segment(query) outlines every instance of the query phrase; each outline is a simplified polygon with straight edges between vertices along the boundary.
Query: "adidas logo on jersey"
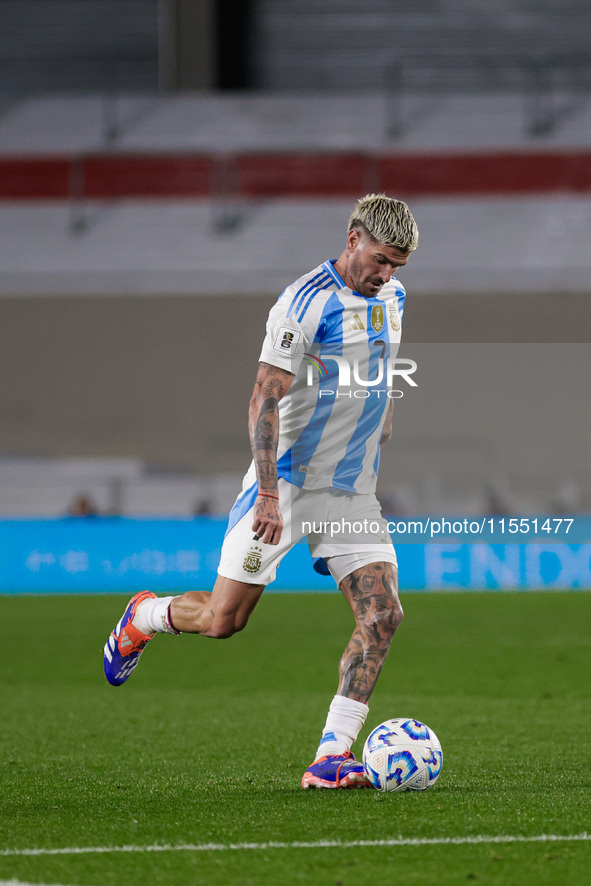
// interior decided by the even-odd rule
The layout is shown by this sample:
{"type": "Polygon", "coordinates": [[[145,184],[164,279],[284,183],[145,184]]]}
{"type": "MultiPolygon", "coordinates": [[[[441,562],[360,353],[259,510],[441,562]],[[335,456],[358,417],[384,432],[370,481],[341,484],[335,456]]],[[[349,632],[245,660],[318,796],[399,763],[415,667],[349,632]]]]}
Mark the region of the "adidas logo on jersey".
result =
{"type": "Polygon", "coordinates": [[[350,321],[346,328],[348,330],[365,330],[365,327],[358,313],[355,313],[353,317],[350,321]]]}

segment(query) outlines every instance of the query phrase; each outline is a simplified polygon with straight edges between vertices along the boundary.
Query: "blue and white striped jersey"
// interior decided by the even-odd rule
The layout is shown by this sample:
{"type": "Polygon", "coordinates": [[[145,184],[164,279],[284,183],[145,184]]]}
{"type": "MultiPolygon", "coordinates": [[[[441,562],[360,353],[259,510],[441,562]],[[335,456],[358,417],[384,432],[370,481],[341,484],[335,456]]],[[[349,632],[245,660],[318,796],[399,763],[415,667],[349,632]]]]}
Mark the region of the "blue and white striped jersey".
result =
{"type": "Polygon", "coordinates": [[[376,297],[366,298],[348,288],[335,270],[334,262],[328,261],[288,286],[270,312],[260,360],[287,370],[294,375],[290,390],[279,403],[280,426],[278,452],[278,475],[298,486],[313,489],[333,487],[350,492],[368,493],[375,491],[379,462],[379,442],[389,402],[388,394],[392,380],[388,368],[395,357],[400,340],[405,290],[395,277],[384,285],[376,297]]]}

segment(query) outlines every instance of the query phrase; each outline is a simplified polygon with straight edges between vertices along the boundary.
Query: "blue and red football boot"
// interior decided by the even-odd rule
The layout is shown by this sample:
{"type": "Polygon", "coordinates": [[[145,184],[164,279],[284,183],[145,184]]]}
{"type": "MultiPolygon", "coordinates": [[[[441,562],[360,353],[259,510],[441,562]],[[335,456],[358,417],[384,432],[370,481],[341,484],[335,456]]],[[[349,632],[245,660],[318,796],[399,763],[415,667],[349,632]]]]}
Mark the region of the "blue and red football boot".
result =
{"type": "Polygon", "coordinates": [[[365,774],[362,762],[356,760],[351,751],[347,751],[339,755],[329,755],[318,758],[304,773],[301,784],[303,788],[326,788],[330,789],[347,788],[368,788],[373,787],[365,774]]]}
{"type": "Polygon", "coordinates": [[[114,686],[122,685],[129,677],[139,662],[140,656],[147,644],[154,635],[145,634],[137,629],[132,623],[137,607],[143,600],[157,596],[148,590],[136,594],[131,598],[121,619],[110,635],[104,647],[104,670],[107,681],[114,686]]]}

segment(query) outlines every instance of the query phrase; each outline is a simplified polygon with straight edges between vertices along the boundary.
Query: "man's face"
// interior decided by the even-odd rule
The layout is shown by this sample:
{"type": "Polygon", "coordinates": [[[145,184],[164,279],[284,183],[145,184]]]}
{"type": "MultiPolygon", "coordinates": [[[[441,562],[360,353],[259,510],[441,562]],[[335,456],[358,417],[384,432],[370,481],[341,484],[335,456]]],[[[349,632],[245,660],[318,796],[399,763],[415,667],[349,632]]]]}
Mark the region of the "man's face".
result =
{"type": "Polygon", "coordinates": [[[393,247],[385,246],[376,242],[365,232],[360,232],[354,229],[348,233],[346,253],[348,262],[345,283],[352,289],[367,298],[374,298],[400,267],[405,266],[410,256],[393,247]]]}

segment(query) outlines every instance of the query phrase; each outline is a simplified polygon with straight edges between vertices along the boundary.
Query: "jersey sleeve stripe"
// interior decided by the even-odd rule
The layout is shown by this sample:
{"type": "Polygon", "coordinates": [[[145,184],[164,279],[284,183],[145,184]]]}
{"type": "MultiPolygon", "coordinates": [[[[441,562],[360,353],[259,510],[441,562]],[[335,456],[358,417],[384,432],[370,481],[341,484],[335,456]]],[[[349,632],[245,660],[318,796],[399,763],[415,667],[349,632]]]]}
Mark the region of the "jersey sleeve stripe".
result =
{"type": "Polygon", "coordinates": [[[320,285],[316,287],[309,295],[308,299],[301,311],[298,317],[298,322],[301,322],[315,296],[325,288],[331,281],[328,276],[325,281],[320,281],[320,285]]]}
{"type": "Polygon", "coordinates": [[[325,275],[325,271],[321,271],[299,289],[294,296],[287,312],[286,317],[289,318],[293,311],[297,311],[311,289],[320,284],[318,283],[325,275]]]}

